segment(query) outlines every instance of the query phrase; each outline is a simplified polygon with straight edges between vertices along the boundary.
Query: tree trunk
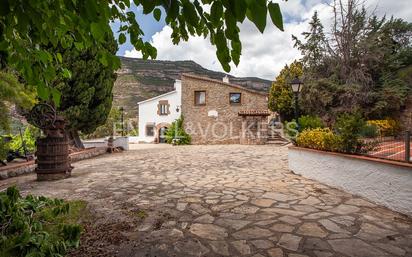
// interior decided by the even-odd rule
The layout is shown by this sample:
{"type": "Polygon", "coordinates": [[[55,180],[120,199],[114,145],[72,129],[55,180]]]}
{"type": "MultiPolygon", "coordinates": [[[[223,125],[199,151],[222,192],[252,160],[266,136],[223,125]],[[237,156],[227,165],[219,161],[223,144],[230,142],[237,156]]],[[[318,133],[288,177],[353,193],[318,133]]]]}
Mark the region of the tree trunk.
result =
{"type": "Polygon", "coordinates": [[[69,143],[70,145],[80,149],[84,149],[85,148],[81,140],[77,130],[70,130],[66,131],[69,141],[69,143]]]}

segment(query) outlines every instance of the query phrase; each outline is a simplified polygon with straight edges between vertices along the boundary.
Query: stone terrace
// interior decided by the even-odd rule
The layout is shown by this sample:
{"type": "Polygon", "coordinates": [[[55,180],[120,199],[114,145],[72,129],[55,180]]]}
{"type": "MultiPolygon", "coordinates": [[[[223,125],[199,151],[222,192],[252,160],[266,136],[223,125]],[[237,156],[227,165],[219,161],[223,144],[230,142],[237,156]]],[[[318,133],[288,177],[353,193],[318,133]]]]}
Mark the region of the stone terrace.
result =
{"type": "Polygon", "coordinates": [[[293,257],[312,256],[324,257],[329,256],[412,256],[412,220],[404,216],[347,193],[292,174],[287,167],[287,147],[225,145],[221,146],[185,146],[181,147],[159,146],[140,149],[120,154],[109,155],[76,163],[73,178],[53,182],[34,182],[34,174],[1,182],[0,188],[16,182],[24,193],[42,194],[69,199],[86,199],[96,218],[95,224],[126,224],[120,238],[111,247],[118,256],[268,256],[289,256],[293,257]],[[136,222],[131,212],[143,218],[136,222]]]}

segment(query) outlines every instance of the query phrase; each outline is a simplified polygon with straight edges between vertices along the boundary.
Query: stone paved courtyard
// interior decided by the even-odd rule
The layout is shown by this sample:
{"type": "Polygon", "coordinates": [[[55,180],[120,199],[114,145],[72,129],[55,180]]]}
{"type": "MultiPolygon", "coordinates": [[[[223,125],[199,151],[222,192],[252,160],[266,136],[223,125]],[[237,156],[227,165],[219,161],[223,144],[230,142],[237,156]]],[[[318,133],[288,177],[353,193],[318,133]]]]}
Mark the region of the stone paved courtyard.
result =
{"type": "Polygon", "coordinates": [[[72,199],[82,199],[88,201],[88,207],[95,217],[94,225],[106,228],[108,232],[115,229],[119,231],[109,245],[101,246],[110,249],[115,256],[246,256],[261,257],[289,256],[293,257],[312,256],[324,257],[329,256],[412,256],[412,220],[404,216],[357,197],[293,174],[287,168],[287,147],[229,145],[225,146],[190,146],[178,147],[162,146],[143,148],[119,154],[109,155],[76,163],[72,178],[54,182],[34,182],[35,175],[26,176],[1,182],[0,188],[16,183],[23,192],[72,199]]]}

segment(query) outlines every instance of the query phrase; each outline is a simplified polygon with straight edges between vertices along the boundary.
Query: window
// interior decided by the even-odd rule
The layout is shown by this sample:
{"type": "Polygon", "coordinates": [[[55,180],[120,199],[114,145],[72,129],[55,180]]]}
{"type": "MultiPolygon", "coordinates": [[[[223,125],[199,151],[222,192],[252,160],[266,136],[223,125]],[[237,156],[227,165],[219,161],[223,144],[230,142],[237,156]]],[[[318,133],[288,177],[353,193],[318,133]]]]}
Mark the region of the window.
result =
{"type": "Polygon", "coordinates": [[[146,125],[146,136],[154,136],[154,125],[146,125]]]}
{"type": "Polygon", "coordinates": [[[169,109],[169,105],[167,100],[161,100],[160,102],[159,100],[158,107],[158,115],[166,115],[170,114],[169,109]]]}
{"type": "Polygon", "coordinates": [[[241,93],[231,93],[230,92],[229,97],[230,104],[241,104],[241,93]]]}
{"type": "Polygon", "coordinates": [[[195,91],[195,105],[205,105],[206,103],[206,91],[195,91]]]}

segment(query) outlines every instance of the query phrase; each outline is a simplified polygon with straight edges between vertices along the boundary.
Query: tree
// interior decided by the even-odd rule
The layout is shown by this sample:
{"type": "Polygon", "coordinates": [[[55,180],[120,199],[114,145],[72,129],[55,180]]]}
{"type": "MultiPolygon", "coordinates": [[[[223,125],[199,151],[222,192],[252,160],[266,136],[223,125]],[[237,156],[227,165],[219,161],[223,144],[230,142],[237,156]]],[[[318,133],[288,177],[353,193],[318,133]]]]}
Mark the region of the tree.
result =
{"type": "MultiPolygon", "coordinates": [[[[72,75],[70,79],[63,79],[63,81],[57,84],[56,88],[62,93],[61,103],[57,109],[68,120],[67,131],[77,147],[83,147],[77,132],[80,131],[85,134],[92,133],[96,128],[105,123],[111,109],[113,96],[112,91],[116,77],[115,71],[116,67],[109,63],[105,66],[97,59],[98,51],[93,47],[80,51],[75,48],[61,50],[63,59],[62,66],[71,71],[72,75]]],[[[104,46],[108,52],[114,55],[117,50],[117,44],[113,38],[108,37],[104,46]]]]}
{"type": "Polygon", "coordinates": [[[311,29],[307,32],[303,32],[302,34],[305,40],[304,45],[296,36],[292,35],[292,39],[296,42],[294,46],[300,50],[303,56],[301,61],[305,68],[305,74],[311,74],[311,76],[315,76],[319,73],[323,71],[325,63],[324,64],[323,60],[326,54],[326,40],[322,25],[318,16],[316,11],[313,16],[311,21],[309,23],[311,29]]]}
{"type": "Polygon", "coordinates": [[[293,93],[290,87],[290,81],[297,76],[300,77],[303,75],[302,63],[298,61],[295,61],[289,65],[291,66],[286,65],[280,72],[275,81],[272,85],[269,94],[269,98],[268,105],[269,109],[274,112],[278,112],[280,116],[283,121],[290,120],[292,119],[294,114],[293,99],[293,93]]]}
{"type": "Polygon", "coordinates": [[[383,118],[389,115],[394,117],[403,108],[407,96],[411,89],[407,81],[400,76],[398,71],[412,65],[412,43],[411,38],[412,24],[400,19],[381,17],[368,13],[358,0],[346,0],[348,2],[334,1],[332,7],[334,18],[331,28],[331,33],[325,35],[321,24],[316,14],[312,18],[310,30],[302,34],[305,39],[301,41],[296,37],[294,37],[296,47],[301,50],[305,77],[305,85],[302,95],[302,106],[307,113],[320,114],[326,120],[332,122],[341,112],[352,112],[358,110],[366,118],[383,118]]]}
{"type": "MultiPolygon", "coordinates": [[[[10,0],[1,0],[0,21],[0,61],[2,67],[7,66],[17,71],[27,84],[36,87],[39,97],[44,100],[52,99],[58,106],[61,93],[50,83],[59,75],[70,78],[70,71],[62,66],[62,53],[44,49],[39,49],[38,45],[47,45],[69,49],[74,47],[78,50],[86,49],[93,45],[97,49],[99,61],[105,66],[113,62],[115,67],[120,65],[119,59],[103,48],[106,36],[113,35],[109,23],[117,20],[121,23],[117,40],[119,44],[124,44],[128,33],[132,45],[143,54],[143,58],[156,58],[156,49],[148,42],[143,41],[144,33],[140,27],[133,12],[128,10],[130,6],[130,0],[107,0],[85,1],[49,0],[39,1],[10,0]]],[[[159,21],[164,10],[166,23],[172,28],[172,41],[176,44],[183,40],[187,41],[190,36],[210,36],[210,41],[217,49],[216,54],[224,69],[229,72],[231,62],[238,65],[242,48],[240,40],[238,23],[242,23],[246,19],[251,20],[262,33],[265,29],[268,11],[273,22],[279,29],[284,30],[279,4],[264,0],[229,0],[225,1],[217,0],[158,0],[154,1],[146,0],[133,0],[135,5],[142,8],[144,14],[153,14],[154,18],[159,21]]]]}
{"type": "Polygon", "coordinates": [[[0,160],[4,160],[6,156],[9,147],[8,143],[3,141],[2,134],[9,133],[10,129],[9,116],[10,105],[14,104],[21,107],[29,108],[33,105],[35,101],[35,97],[33,92],[27,91],[24,86],[19,82],[17,78],[13,73],[0,70],[0,160]]]}
{"type": "Polygon", "coordinates": [[[119,125],[121,117],[121,113],[119,109],[117,108],[112,108],[110,111],[108,116],[104,124],[98,127],[92,133],[82,136],[85,138],[89,139],[106,137],[107,136],[113,136],[115,132],[115,130],[119,128],[117,125],[119,125]]]}

